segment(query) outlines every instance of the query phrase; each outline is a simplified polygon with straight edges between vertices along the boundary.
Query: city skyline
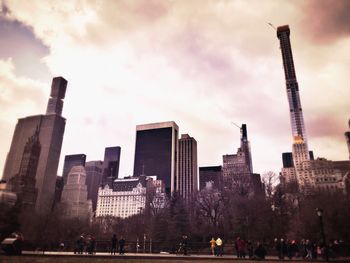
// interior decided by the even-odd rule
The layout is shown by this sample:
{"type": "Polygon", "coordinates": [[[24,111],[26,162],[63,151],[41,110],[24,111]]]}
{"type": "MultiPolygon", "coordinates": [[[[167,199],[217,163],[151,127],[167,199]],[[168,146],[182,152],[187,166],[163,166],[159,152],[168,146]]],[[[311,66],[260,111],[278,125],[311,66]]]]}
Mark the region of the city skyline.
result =
{"type": "Polygon", "coordinates": [[[101,160],[105,146],[121,145],[122,151],[119,176],[131,175],[133,170],[136,125],[174,120],[179,126],[179,133],[190,133],[198,142],[198,166],[211,166],[222,165],[222,155],[235,153],[239,145],[240,131],[230,123],[245,123],[249,126],[254,171],[260,173],[272,170],[278,173],[282,165],[282,152],[291,151],[291,134],[288,104],[279,47],[275,30],[269,26],[269,21],[276,26],[289,24],[292,34],[293,53],[309,146],[314,151],[315,157],[325,157],[332,160],[348,160],[348,153],[344,132],[348,130],[350,95],[347,73],[350,63],[347,59],[347,48],[350,43],[350,31],[345,25],[349,16],[346,12],[349,2],[309,1],[305,4],[298,2],[277,4],[272,1],[215,1],[179,1],[175,2],[149,1],[109,3],[102,6],[94,6],[91,2],[69,3],[52,2],[44,4],[40,1],[20,4],[13,1],[1,1],[0,32],[5,38],[0,45],[0,102],[3,108],[0,119],[1,137],[0,168],[2,172],[17,118],[44,113],[49,92],[50,78],[61,75],[69,81],[63,114],[67,121],[58,173],[62,171],[64,156],[81,152],[87,155],[87,160],[101,160]],[[256,9],[251,9],[250,4],[255,4],[256,9]],[[113,10],[121,10],[115,16],[113,10]]]}

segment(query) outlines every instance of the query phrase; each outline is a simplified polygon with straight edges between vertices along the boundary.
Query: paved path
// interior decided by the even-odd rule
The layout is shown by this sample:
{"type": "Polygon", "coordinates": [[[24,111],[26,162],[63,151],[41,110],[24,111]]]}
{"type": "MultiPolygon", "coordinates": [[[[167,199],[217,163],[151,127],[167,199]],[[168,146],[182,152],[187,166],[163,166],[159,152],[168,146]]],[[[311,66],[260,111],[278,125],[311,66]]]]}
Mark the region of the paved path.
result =
{"type": "MultiPolygon", "coordinates": [[[[44,251],[23,251],[23,255],[36,255],[41,256],[39,255],[52,256],[62,256],[83,257],[87,257],[110,258],[127,258],[134,259],[138,258],[149,259],[164,259],[168,258],[174,259],[199,260],[203,259],[220,260],[242,260],[233,255],[225,255],[221,257],[217,257],[210,255],[193,255],[187,256],[164,253],[151,254],[149,253],[128,253],[123,255],[115,254],[117,255],[112,255],[109,253],[98,252],[93,255],[87,254],[75,254],[72,252],[66,252],[48,251],[42,252],[44,251]]],[[[350,257],[344,258],[339,258],[333,259],[330,261],[343,262],[350,262],[350,257]]],[[[311,260],[306,261],[301,258],[293,258],[292,260],[286,259],[284,261],[291,262],[295,261],[296,262],[300,262],[304,261],[307,262],[311,262],[311,260]]],[[[277,257],[271,256],[267,256],[265,260],[272,261],[281,261],[277,257]]],[[[325,262],[322,259],[312,260],[312,261],[325,262]]]]}

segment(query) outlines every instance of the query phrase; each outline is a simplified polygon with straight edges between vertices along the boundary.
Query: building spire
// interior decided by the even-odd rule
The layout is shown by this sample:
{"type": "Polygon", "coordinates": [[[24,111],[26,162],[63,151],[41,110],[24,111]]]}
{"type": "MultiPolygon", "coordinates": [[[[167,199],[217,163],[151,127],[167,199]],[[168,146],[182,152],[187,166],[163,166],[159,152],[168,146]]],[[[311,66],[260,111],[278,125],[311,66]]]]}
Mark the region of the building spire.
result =
{"type": "Polygon", "coordinates": [[[50,98],[49,99],[47,107],[46,115],[50,115],[55,114],[61,116],[63,107],[63,98],[64,100],[67,84],[67,80],[66,80],[62,77],[55,77],[52,82],[50,98]]]}

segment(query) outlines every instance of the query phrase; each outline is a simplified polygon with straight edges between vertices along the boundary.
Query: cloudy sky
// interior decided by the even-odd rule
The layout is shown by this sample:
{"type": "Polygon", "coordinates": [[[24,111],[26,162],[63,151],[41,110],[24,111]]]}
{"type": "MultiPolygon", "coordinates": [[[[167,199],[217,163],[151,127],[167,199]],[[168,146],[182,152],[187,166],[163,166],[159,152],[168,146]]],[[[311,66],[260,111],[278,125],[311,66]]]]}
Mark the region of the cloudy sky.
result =
{"type": "Polygon", "coordinates": [[[2,171],[18,117],[45,113],[52,77],[62,76],[68,80],[68,85],[63,113],[67,120],[58,174],[62,173],[64,154],[86,153],[88,161],[102,159],[105,146],[122,146],[120,174],[124,176],[132,174],[135,139],[135,125],[173,120],[180,126],[180,133],[187,133],[197,139],[199,166],[222,165],[222,155],[237,152],[240,136],[239,129],[231,123],[246,123],[251,144],[254,171],[260,173],[271,170],[277,172],[281,169],[281,153],[291,150],[292,141],[287,98],[279,43],[273,28],[269,26],[269,22],[276,26],[289,24],[294,58],[310,149],[318,156],[334,160],[343,160],[349,158],[344,135],[350,115],[350,1],[343,0],[277,1],[250,0],[246,1],[212,0],[140,0],[100,1],[96,0],[66,1],[15,1],[0,0],[0,171],[2,171]]]}

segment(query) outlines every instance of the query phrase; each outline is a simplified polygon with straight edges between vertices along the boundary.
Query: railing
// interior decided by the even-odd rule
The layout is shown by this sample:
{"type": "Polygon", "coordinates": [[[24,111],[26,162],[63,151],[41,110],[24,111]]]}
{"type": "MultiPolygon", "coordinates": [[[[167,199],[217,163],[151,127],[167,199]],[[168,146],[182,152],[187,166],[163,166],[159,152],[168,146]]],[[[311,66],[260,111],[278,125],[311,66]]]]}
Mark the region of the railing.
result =
{"type": "MultiPolygon", "coordinates": [[[[164,253],[175,254],[178,252],[180,245],[180,241],[168,242],[155,242],[151,240],[141,240],[140,242],[132,241],[126,242],[124,248],[126,253],[164,253]]],[[[38,253],[47,251],[62,252],[74,252],[78,253],[77,242],[75,241],[67,241],[50,243],[41,246],[29,241],[24,241],[23,244],[22,249],[28,251],[37,251],[38,253]],[[63,242],[64,246],[61,245],[63,242]]],[[[195,255],[210,255],[211,253],[209,242],[188,242],[187,248],[190,254],[195,255]]],[[[93,250],[93,253],[111,253],[111,240],[96,240],[93,250]]],[[[340,246],[331,248],[335,256],[350,256],[350,244],[343,244],[340,246]]],[[[236,255],[235,243],[229,242],[223,244],[223,250],[225,255],[236,255]]],[[[273,243],[265,244],[265,248],[268,256],[277,256],[277,252],[273,243]]],[[[85,242],[83,246],[83,252],[84,254],[89,252],[89,247],[91,243],[85,242]]],[[[119,253],[118,244],[116,253],[119,253]]],[[[248,252],[246,252],[247,256],[248,252]]]]}

